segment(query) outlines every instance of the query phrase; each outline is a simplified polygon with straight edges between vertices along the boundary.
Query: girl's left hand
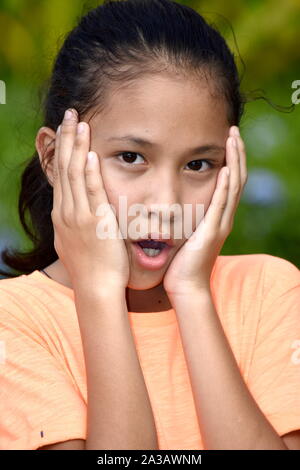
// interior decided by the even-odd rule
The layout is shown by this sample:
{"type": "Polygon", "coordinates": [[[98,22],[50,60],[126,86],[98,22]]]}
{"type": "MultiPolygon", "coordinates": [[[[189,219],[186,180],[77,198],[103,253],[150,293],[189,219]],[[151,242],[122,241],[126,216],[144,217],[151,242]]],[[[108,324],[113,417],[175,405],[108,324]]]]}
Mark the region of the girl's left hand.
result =
{"type": "Polygon", "coordinates": [[[171,262],[164,276],[163,283],[164,288],[170,299],[175,298],[179,295],[187,295],[199,290],[210,291],[210,280],[212,269],[224,243],[232,229],[236,210],[244,187],[247,181],[247,174],[245,146],[241,137],[235,134],[236,126],[232,126],[229,131],[229,136],[226,142],[226,163],[231,173],[226,177],[226,168],[222,167],[218,175],[217,184],[209,207],[196,229],[179,250],[171,262]],[[232,139],[236,139],[237,147],[233,146],[232,139]]]}

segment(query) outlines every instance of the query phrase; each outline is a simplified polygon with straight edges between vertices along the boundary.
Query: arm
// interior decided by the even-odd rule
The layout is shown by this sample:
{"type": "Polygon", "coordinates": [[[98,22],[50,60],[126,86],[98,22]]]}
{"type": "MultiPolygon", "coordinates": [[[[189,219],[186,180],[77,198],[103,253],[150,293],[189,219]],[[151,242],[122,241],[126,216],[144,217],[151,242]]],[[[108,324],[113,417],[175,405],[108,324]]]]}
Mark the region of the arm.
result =
{"type": "Polygon", "coordinates": [[[229,135],[226,141],[226,167],[219,170],[215,191],[205,215],[197,226],[195,231],[176,254],[164,277],[164,287],[177,314],[182,341],[194,396],[195,407],[206,449],[276,449],[288,450],[283,441],[262,412],[243,379],[221,324],[213,303],[210,283],[212,271],[221,249],[233,226],[234,217],[242,192],[247,180],[247,174],[245,146],[239,134],[238,126],[230,126],[229,135]]]}
{"type": "Polygon", "coordinates": [[[155,425],[151,407],[141,368],[136,352],[129,321],[125,293],[104,287],[96,291],[80,284],[75,290],[75,301],[81,333],[86,366],[88,398],[86,450],[93,449],[158,449],[155,425]]]}
{"type": "Polygon", "coordinates": [[[90,150],[91,137],[89,124],[83,121],[78,123],[79,113],[73,109],[66,112],[62,123],[57,130],[55,142],[53,181],[53,210],[51,214],[54,230],[54,244],[56,252],[68,272],[74,292],[74,298],[82,340],[87,379],[87,433],[85,449],[155,449],[157,445],[154,421],[146,387],[136,351],[128,317],[125,293],[130,273],[128,255],[124,241],[119,237],[120,233],[117,220],[109,202],[102,177],[100,159],[97,153],[90,150]],[[109,237],[103,235],[99,215],[104,226],[109,226],[109,237]],[[102,215],[98,213],[99,206],[102,210],[104,204],[105,210],[102,215]]]}
{"type": "Polygon", "coordinates": [[[266,418],[254,400],[242,377],[214,306],[211,291],[195,291],[191,296],[181,296],[172,302],[176,312],[193,392],[197,414],[201,428],[205,448],[213,450],[219,449],[226,450],[255,450],[259,449],[274,450],[289,450],[266,418]]]}

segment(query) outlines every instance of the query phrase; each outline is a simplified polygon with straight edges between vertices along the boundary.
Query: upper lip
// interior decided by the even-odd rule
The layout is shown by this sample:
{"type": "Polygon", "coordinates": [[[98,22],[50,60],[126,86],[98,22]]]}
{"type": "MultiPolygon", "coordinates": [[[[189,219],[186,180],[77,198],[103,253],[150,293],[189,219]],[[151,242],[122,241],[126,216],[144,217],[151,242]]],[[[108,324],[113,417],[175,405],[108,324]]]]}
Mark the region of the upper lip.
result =
{"type": "Polygon", "coordinates": [[[146,240],[150,240],[159,241],[167,244],[168,246],[173,247],[174,245],[174,241],[170,236],[165,234],[165,237],[169,237],[164,239],[163,234],[152,234],[154,235],[149,234],[147,237],[147,235],[138,239],[131,241],[137,242],[146,240]]]}

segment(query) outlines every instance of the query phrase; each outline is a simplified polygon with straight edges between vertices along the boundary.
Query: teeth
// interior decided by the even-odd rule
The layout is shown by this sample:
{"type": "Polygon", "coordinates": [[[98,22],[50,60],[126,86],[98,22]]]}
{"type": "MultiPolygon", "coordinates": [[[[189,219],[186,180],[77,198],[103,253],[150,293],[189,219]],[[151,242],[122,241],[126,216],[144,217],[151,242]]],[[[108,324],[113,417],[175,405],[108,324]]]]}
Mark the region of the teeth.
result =
{"type": "Polygon", "coordinates": [[[157,256],[160,252],[161,251],[160,249],[146,248],[142,248],[145,254],[146,254],[151,257],[157,256]]]}

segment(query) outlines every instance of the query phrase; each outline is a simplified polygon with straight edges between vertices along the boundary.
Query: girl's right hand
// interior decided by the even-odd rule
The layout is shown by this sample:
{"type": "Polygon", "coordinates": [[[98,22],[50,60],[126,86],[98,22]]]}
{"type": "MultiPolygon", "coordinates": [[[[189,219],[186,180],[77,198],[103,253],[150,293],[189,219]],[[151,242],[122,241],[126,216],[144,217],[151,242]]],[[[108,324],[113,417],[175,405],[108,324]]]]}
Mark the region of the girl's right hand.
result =
{"type": "Polygon", "coordinates": [[[67,120],[66,114],[56,135],[53,175],[53,209],[51,214],[54,230],[54,247],[60,259],[68,272],[73,286],[78,284],[102,289],[108,287],[125,289],[128,284],[130,272],[128,255],[124,241],[120,236],[119,226],[115,214],[109,205],[102,178],[99,158],[96,152],[92,152],[93,159],[88,162],[87,155],[90,149],[90,128],[87,122],[82,121],[80,125],[83,129],[82,133],[75,133],[78,129],[78,113],[73,109],[73,116],[67,120]],[[113,238],[100,239],[97,235],[97,225],[101,219],[102,226],[110,229],[114,234],[113,238]],[[105,215],[96,216],[97,207],[102,204],[106,205],[105,215]]]}

